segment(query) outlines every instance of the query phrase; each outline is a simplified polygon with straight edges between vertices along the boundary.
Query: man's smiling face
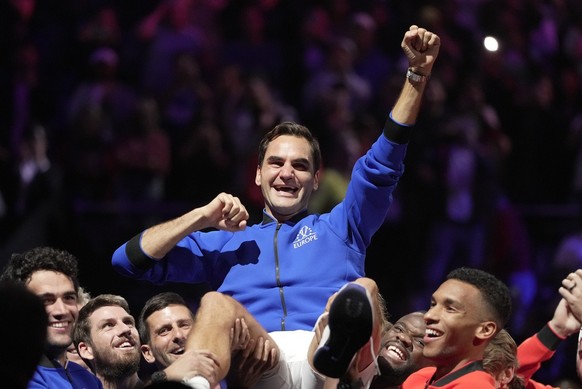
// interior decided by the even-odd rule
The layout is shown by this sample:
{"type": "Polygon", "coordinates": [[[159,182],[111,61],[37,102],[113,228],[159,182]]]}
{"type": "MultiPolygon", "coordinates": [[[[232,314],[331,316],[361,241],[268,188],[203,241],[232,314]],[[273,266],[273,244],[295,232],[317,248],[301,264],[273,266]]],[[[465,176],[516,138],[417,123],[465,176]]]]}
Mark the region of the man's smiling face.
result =
{"type": "Polygon", "coordinates": [[[177,359],[184,353],[186,341],[191,330],[194,322],[190,309],[186,306],[173,304],[151,314],[146,320],[146,324],[149,332],[149,344],[142,345],[142,353],[145,359],[150,363],[156,362],[161,367],[167,367],[177,359]]]}
{"type": "Polygon", "coordinates": [[[311,147],[305,138],[287,135],[281,135],[271,141],[266,151],[262,165],[257,168],[255,183],[261,187],[267,213],[279,221],[286,221],[298,213],[306,209],[312,192],[318,188],[319,172],[315,172],[311,147]]]}
{"type": "Polygon", "coordinates": [[[56,355],[63,353],[72,342],[72,334],[75,322],[78,316],[77,293],[71,279],[62,273],[48,270],[39,270],[32,274],[27,284],[28,289],[40,297],[44,304],[48,317],[47,342],[47,346],[50,352],[56,355]]]}
{"type": "Polygon", "coordinates": [[[438,361],[439,365],[454,365],[471,355],[475,339],[483,321],[481,315],[482,307],[482,298],[478,289],[473,285],[454,279],[449,279],[442,284],[433,295],[430,308],[424,316],[426,325],[426,333],[424,339],[425,345],[423,355],[434,362],[438,361]]]}
{"type": "Polygon", "coordinates": [[[404,316],[397,321],[383,336],[383,344],[378,360],[382,376],[390,377],[392,382],[396,384],[402,383],[411,373],[423,367],[427,366],[429,362],[423,355],[425,328],[423,313],[419,312],[415,312],[404,316]]]}
{"type": "Polygon", "coordinates": [[[86,343],[88,349],[80,354],[85,358],[92,359],[97,371],[102,375],[108,377],[128,376],[136,372],[139,367],[140,359],[140,345],[138,332],[135,323],[134,318],[123,308],[119,306],[104,306],[95,310],[90,316],[91,334],[91,341],[86,343]]]}

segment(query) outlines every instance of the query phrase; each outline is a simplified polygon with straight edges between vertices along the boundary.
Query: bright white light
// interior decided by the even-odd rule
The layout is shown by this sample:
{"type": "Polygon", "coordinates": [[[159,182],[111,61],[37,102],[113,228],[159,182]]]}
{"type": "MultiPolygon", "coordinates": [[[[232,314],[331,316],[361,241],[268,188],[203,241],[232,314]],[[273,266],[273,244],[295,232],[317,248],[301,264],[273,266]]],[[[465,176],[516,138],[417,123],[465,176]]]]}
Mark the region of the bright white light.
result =
{"type": "Polygon", "coordinates": [[[489,51],[494,52],[498,50],[499,46],[497,39],[493,37],[489,36],[488,36],[486,37],[485,37],[483,42],[485,49],[489,51]]]}

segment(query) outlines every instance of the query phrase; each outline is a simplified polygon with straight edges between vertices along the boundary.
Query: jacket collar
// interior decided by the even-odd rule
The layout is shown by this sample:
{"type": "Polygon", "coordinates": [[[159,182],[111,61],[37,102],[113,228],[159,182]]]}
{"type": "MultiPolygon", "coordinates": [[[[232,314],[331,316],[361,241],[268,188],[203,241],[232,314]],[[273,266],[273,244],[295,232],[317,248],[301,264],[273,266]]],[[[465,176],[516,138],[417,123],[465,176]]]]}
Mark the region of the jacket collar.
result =
{"type": "Polygon", "coordinates": [[[50,357],[43,353],[39,362],[38,365],[42,367],[49,368],[63,368],[63,367],[59,362],[58,360],[50,358],[50,357]]]}
{"type": "MultiPolygon", "coordinates": [[[[303,210],[295,215],[291,218],[289,220],[285,221],[285,223],[294,224],[298,223],[301,219],[305,218],[308,214],[308,210],[303,210]]],[[[277,223],[279,222],[266,212],[266,210],[263,210],[263,215],[262,224],[265,225],[271,223],[277,223]]]]}
{"type": "Polygon", "coordinates": [[[444,386],[461,377],[472,372],[477,371],[484,371],[482,361],[478,360],[470,363],[457,370],[452,372],[448,374],[436,381],[429,385],[437,387],[444,386]]]}

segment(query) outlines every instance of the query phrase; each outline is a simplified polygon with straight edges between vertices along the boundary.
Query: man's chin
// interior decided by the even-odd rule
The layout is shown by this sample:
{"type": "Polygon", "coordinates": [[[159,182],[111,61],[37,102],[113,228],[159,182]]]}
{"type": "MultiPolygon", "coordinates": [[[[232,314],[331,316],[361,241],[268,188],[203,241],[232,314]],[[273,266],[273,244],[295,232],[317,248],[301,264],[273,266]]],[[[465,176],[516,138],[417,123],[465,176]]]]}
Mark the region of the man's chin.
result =
{"type": "Polygon", "coordinates": [[[183,354],[179,355],[174,354],[173,354],[166,355],[166,359],[165,357],[164,359],[168,366],[178,360],[183,354]]]}

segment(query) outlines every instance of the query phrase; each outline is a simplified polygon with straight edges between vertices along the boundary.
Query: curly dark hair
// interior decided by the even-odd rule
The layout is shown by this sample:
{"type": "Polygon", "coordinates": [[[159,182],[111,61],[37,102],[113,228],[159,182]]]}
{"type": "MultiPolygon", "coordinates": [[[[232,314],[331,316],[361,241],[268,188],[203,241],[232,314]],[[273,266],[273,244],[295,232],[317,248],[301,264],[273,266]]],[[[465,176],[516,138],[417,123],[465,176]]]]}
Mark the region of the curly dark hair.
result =
{"type": "Polygon", "coordinates": [[[511,315],[512,305],[511,293],[507,285],[497,278],[492,274],[482,270],[472,268],[462,267],[452,270],[447,276],[447,280],[454,279],[473,285],[479,290],[489,309],[498,325],[499,329],[503,328],[507,323],[511,315]]]}
{"type": "Polygon", "coordinates": [[[13,254],[4,269],[0,277],[0,281],[8,281],[26,284],[30,281],[33,273],[42,270],[47,270],[61,273],[70,278],[74,285],[75,290],[79,291],[78,272],[78,260],[74,255],[66,251],[50,247],[37,247],[24,252],[13,254]]]}

